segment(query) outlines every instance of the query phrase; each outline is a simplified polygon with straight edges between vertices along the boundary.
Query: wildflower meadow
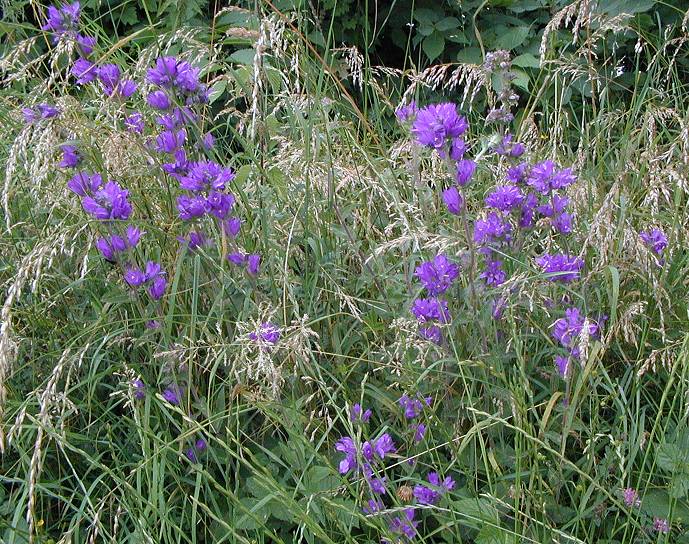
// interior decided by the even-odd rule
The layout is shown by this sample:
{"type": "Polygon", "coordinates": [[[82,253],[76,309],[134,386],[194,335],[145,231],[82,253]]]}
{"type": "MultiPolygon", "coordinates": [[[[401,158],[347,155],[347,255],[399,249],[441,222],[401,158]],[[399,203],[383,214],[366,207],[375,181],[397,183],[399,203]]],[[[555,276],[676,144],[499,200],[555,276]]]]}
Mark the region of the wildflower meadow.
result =
{"type": "Polygon", "coordinates": [[[612,544],[689,543],[689,5],[683,0],[487,0],[460,2],[389,0],[133,1],[2,0],[0,9],[0,543],[319,543],[612,544]]]}

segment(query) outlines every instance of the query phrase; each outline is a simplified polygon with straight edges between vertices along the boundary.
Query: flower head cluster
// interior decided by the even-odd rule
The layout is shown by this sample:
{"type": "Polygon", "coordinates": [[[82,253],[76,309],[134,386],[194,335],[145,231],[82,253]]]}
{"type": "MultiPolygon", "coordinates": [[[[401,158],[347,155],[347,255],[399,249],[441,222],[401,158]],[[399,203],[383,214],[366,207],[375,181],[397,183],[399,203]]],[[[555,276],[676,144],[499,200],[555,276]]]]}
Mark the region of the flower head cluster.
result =
{"type": "Polygon", "coordinates": [[[350,412],[350,421],[354,423],[360,422],[364,423],[368,422],[372,414],[372,410],[370,409],[363,410],[361,404],[357,403],[351,407],[350,412]]]}
{"type": "Polygon", "coordinates": [[[45,103],[41,103],[34,107],[25,107],[21,110],[26,123],[30,124],[42,119],[49,119],[59,116],[60,110],[56,107],[45,103]]]}
{"type": "Polygon", "coordinates": [[[131,266],[127,268],[124,277],[125,281],[132,287],[138,287],[142,286],[146,287],[150,296],[154,300],[159,300],[163,295],[167,286],[166,274],[162,269],[159,263],[152,261],[148,261],[144,270],[131,266]]]}
{"type": "Polygon", "coordinates": [[[412,540],[417,533],[417,528],[419,521],[414,520],[415,514],[415,510],[412,506],[404,509],[401,515],[392,519],[389,525],[389,529],[392,533],[408,540],[412,540]]]}
{"type": "Polygon", "coordinates": [[[396,452],[395,444],[389,434],[385,433],[373,441],[365,441],[359,449],[355,440],[350,437],[343,437],[337,442],[335,447],[336,451],[344,453],[345,457],[340,461],[339,468],[340,474],[347,474],[352,471],[363,473],[365,479],[369,486],[370,491],[375,495],[384,495],[387,491],[385,485],[386,478],[377,476],[376,467],[382,468],[382,462],[387,455],[396,452]]]}
{"type": "Polygon", "coordinates": [[[656,532],[664,534],[668,534],[670,531],[670,525],[668,520],[664,518],[655,517],[653,523],[653,528],[656,532]]]}
{"type": "MultiPolygon", "coordinates": [[[[88,37],[81,36],[77,33],[78,29],[80,14],[80,4],[78,1],[70,4],[64,4],[60,7],[52,6],[47,7],[46,22],[41,27],[42,30],[49,32],[53,34],[53,43],[57,43],[63,36],[72,37],[78,41],[82,41],[88,37]]],[[[88,39],[86,43],[91,43],[88,39]]]]}
{"type": "Polygon", "coordinates": [[[581,355],[578,343],[583,336],[597,338],[598,336],[600,327],[598,323],[584,317],[579,309],[575,307],[571,307],[565,310],[565,316],[557,320],[553,323],[552,336],[568,353],[567,357],[561,356],[556,357],[555,362],[559,372],[562,377],[567,377],[569,373],[569,364],[571,359],[579,359],[581,355]]]}
{"type": "Polygon", "coordinates": [[[668,242],[667,238],[663,231],[657,228],[654,228],[647,231],[642,231],[639,235],[642,240],[658,257],[662,257],[663,252],[667,246],[668,242]]]}
{"type": "Polygon", "coordinates": [[[415,275],[421,282],[431,297],[427,298],[418,298],[412,303],[411,311],[419,323],[424,325],[419,329],[420,336],[439,344],[441,341],[441,332],[439,327],[431,324],[435,322],[445,324],[450,322],[450,316],[447,301],[438,297],[448,290],[459,275],[459,266],[450,261],[443,255],[438,255],[432,260],[424,262],[416,268],[415,275]]]}
{"type": "Polygon", "coordinates": [[[84,69],[77,76],[77,71],[73,71],[78,80],[83,80],[85,76],[88,78],[87,74],[92,74],[98,79],[102,86],[103,93],[109,97],[115,97],[128,98],[136,92],[137,86],[133,80],[127,79],[123,79],[121,73],[119,66],[115,64],[106,64],[96,68],[86,67],[82,60],[79,66],[84,69]]]}
{"type": "Polygon", "coordinates": [[[198,461],[199,455],[207,449],[207,442],[203,438],[199,438],[194,442],[193,446],[189,447],[185,452],[185,456],[192,462],[195,463],[198,461]]]}
{"type": "Polygon", "coordinates": [[[414,487],[413,494],[419,504],[430,505],[435,505],[443,495],[454,488],[455,484],[454,480],[449,475],[442,480],[437,472],[431,472],[426,476],[430,485],[417,485],[414,487]]]}
{"type": "Polygon", "coordinates": [[[568,282],[573,281],[579,278],[580,272],[583,267],[583,260],[578,257],[566,254],[545,254],[535,259],[535,263],[547,274],[550,281],[557,281],[568,282]]]}
{"type": "Polygon", "coordinates": [[[403,410],[404,417],[408,420],[410,420],[410,428],[413,432],[413,438],[416,443],[420,442],[424,439],[426,431],[426,425],[420,422],[414,421],[422,412],[425,407],[430,407],[433,400],[431,396],[425,397],[411,397],[405,394],[398,401],[403,410]]]}
{"type": "Polygon", "coordinates": [[[628,508],[637,507],[641,506],[641,501],[638,494],[637,490],[631,488],[627,488],[623,490],[623,499],[625,504],[628,508]]]}
{"type": "Polygon", "coordinates": [[[411,131],[420,145],[433,148],[444,154],[449,154],[453,160],[459,160],[464,153],[464,143],[461,137],[466,131],[468,127],[466,119],[458,114],[456,104],[448,103],[430,105],[418,110],[411,131]]]}
{"type": "Polygon", "coordinates": [[[280,329],[272,323],[267,322],[261,324],[258,330],[248,334],[248,338],[262,347],[272,346],[276,345],[280,338],[281,334],[280,329]]]}
{"type": "Polygon", "coordinates": [[[403,123],[409,122],[413,122],[419,110],[419,109],[415,101],[412,100],[408,105],[401,105],[395,110],[395,114],[398,120],[403,123]]]}

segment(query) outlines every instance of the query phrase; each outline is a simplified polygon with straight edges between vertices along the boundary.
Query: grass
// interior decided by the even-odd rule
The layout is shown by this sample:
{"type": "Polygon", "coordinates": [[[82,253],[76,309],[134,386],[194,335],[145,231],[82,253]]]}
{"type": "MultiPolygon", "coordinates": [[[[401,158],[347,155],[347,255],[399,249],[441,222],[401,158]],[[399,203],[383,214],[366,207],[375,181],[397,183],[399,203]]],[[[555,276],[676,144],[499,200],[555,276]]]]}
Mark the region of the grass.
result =
{"type": "MultiPolygon", "coordinates": [[[[462,224],[446,213],[438,193],[448,184],[442,162],[413,146],[408,133],[393,122],[392,109],[413,73],[376,72],[365,58],[361,91],[340,76],[338,54],[308,44],[306,22],[284,23],[281,14],[269,9],[259,15],[273,44],[261,58],[237,62],[227,58],[228,47],[217,35],[179,30],[152,40],[101,35],[101,54],[140,78],[163,48],[197,62],[217,95],[202,117],[217,139],[212,156],[237,170],[231,189],[244,224],[238,243],[264,257],[257,279],[239,273],[223,258],[233,243],[206,224],[218,244],[196,252],[182,251],[175,237],[187,232],[175,213],[177,182],[146,161],[143,140],[126,135],[114,120],[121,114],[94,89],[75,90],[47,43],[36,43],[13,63],[7,58],[21,49],[26,25],[16,26],[2,66],[7,78],[30,58],[41,58],[23,77],[0,90],[4,208],[0,241],[0,282],[3,299],[0,363],[2,454],[0,458],[0,539],[4,542],[296,542],[363,543],[395,538],[387,526],[405,508],[405,488],[421,484],[431,469],[453,477],[457,485],[436,506],[417,509],[418,542],[510,543],[689,542],[687,398],[689,393],[686,238],[689,149],[688,88],[672,59],[670,41],[687,37],[680,30],[644,44],[636,62],[646,68],[623,93],[603,77],[590,97],[563,98],[574,77],[562,63],[546,63],[523,94],[514,128],[534,161],[551,158],[575,168],[580,181],[570,190],[578,226],[568,240],[539,235],[526,241],[521,253],[506,257],[511,289],[502,320],[492,319],[490,302],[503,292],[480,288],[475,302],[466,272],[452,292],[453,322],[442,350],[418,338],[409,307],[422,290],[413,275],[415,266],[441,251],[459,261],[468,247],[462,224]],[[64,189],[69,175],[55,166],[59,143],[75,140],[95,170],[104,172],[130,189],[134,222],[147,232],[137,258],[163,262],[170,284],[159,307],[127,291],[117,268],[102,260],[92,244],[101,226],[87,218],[74,195],[64,189]],[[367,485],[360,475],[340,476],[335,443],[342,435],[374,440],[390,432],[399,450],[384,467],[389,486],[383,515],[366,515],[367,485]],[[567,380],[560,379],[552,362],[558,352],[549,327],[563,312],[556,303],[564,295],[592,316],[607,315],[600,341],[592,342],[585,363],[567,380]],[[566,288],[544,280],[531,259],[554,244],[586,258],[584,278],[566,288]],[[435,397],[421,419],[428,427],[425,440],[416,445],[397,403],[403,392],[435,397]],[[59,119],[26,129],[18,108],[54,97],[65,112],[59,119]],[[670,239],[662,268],[638,240],[638,231],[661,225],[670,239]],[[272,351],[258,350],[246,336],[264,320],[279,324],[283,337],[272,351]],[[374,411],[369,425],[352,424],[347,409],[356,402],[374,411]],[[166,402],[160,393],[172,382],[186,384],[179,407],[166,402]],[[183,453],[201,436],[209,445],[193,463],[183,453]],[[638,489],[640,506],[625,506],[622,489],[638,489]],[[144,400],[136,400],[131,381],[139,376],[147,386],[144,400]],[[653,531],[654,518],[669,519],[670,534],[653,531]],[[163,326],[152,331],[144,325],[156,313],[163,326]],[[284,49],[273,38],[283,31],[284,49]]],[[[465,194],[471,215],[477,213],[497,176],[488,162],[465,194]]],[[[483,90],[466,113],[477,147],[486,137],[483,90]]],[[[461,100],[461,91],[418,86],[418,101],[461,100]]],[[[591,70],[616,60],[603,56],[591,70]]]]}

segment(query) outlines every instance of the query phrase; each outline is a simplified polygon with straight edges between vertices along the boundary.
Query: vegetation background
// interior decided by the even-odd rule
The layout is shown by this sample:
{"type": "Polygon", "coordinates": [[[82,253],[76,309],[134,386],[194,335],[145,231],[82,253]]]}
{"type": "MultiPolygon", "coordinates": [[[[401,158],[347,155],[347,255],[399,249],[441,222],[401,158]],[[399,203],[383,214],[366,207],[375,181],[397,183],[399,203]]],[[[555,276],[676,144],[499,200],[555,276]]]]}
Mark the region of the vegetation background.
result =
{"type": "MultiPolygon", "coordinates": [[[[134,142],[117,126],[112,105],[97,93],[74,88],[64,53],[39,30],[47,5],[34,1],[2,0],[0,30],[1,201],[0,226],[0,542],[52,542],[373,542],[395,538],[380,517],[364,513],[365,482],[339,476],[335,441],[355,432],[348,410],[356,401],[373,410],[370,433],[392,432],[401,450],[388,476],[393,489],[419,484],[431,467],[453,476],[458,486],[423,517],[416,542],[521,543],[526,542],[586,543],[689,542],[689,317],[687,312],[689,151],[689,8],[684,0],[472,0],[459,2],[358,0],[222,2],[192,0],[82,1],[82,25],[98,39],[100,56],[141,78],[157,56],[174,53],[199,66],[212,94],[204,116],[216,139],[215,158],[238,171],[233,187],[242,211],[244,244],[263,253],[263,271],[256,283],[230,273],[219,250],[179,253],[168,182],[150,172],[134,142]],[[580,179],[574,199],[578,224],[573,250],[586,257],[586,276],[569,295],[608,317],[603,334],[576,380],[562,381],[553,366],[552,313],[536,288],[509,305],[500,324],[492,319],[487,304],[474,315],[457,315],[453,352],[434,351],[415,337],[408,309],[417,290],[413,267],[440,251],[458,253],[462,238],[441,205],[442,163],[418,152],[393,114],[399,101],[456,101],[477,139],[489,136],[483,120],[498,83],[484,78],[480,65],[487,51],[510,50],[520,97],[513,130],[534,156],[573,166],[580,179]],[[66,130],[72,130],[112,175],[127,180],[142,224],[171,274],[161,330],[149,331],[136,303],[93,246],[95,229],[65,189],[66,176],[55,167],[66,130]],[[403,392],[434,395],[433,409],[425,414],[429,437],[419,446],[406,439],[397,401],[403,392]],[[57,102],[68,123],[26,130],[19,108],[40,101],[57,102]],[[266,319],[280,324],[284,338],[268,358],[252,349],[245,334],[266,319]],[[670,240],[661,268],[638,241],[639,230],[660,225],[670,240]],[[191,386],[182,406],[171,406],[160,394],[173,375],[191,386]],[[501,339],[487,351],[475,349],[477,321],[501,339]],[[201,435],[209,446],[197,463],[186,459],[183,451],[201,435]],[[136,401],[131,383],[139,375],[148,386],[145,400],[136,401]],[[641,504],[629,508],[622,499],[624,488],[637,489],[641,504]],[[653,530],[654,519],[669,519],[670,533],[653,530]]],[[[494,179],[484,170],[466,196],[477,208],[494,179]]],[[[527,260],[512,265],[524,277],[538,276],[527,260]]],[[[393,513],[405,505],[403,493],[390,492],[393,513]]]]}

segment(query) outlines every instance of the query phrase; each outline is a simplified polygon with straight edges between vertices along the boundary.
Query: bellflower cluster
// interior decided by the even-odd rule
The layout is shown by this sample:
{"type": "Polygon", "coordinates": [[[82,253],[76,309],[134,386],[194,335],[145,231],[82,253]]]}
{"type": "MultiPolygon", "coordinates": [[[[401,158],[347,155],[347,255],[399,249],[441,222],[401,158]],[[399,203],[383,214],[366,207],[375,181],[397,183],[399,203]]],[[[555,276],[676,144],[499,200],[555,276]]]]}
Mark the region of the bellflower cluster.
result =
{"type": "Polygon", "coordinates": [[[60,110],[56,107],[45,103],[41,103],[34,107],[25,107],[21,110],[26,123],[29,124],[33,123],[41,119],[49,119],[59,116],[60,110]]]}
{"type": "Polygon", "coordinates": [[[193,463],[198,462],[199,455],[204,452],[207,448],[207,443],[203,438],[199,438],[194,442],[193,446],[189,447],[185,452],[185,456],[193,463]]]}
{"type": "Polygon", "coordinates": [[[641,506],[641,501],[638,494],[637,490],[631,488],[627,488],[623,490],[623,499],[625,504],[628,508],[637,507],[641,506]]]}
{"type": "Polygon", "coordinates": [[[454,160],[460,160],[465,150],[465,145],[461,136],[466,132],[468,125],[466,119],[458,114],[456,105],[448,102],[428,106],[417,111],[412,127],[412,133],[420,145],[433,148],[439,151],[442,156],[449,155],[454,160]]]}
{"type": "Polygon", "coordinates": [[[535,263],[539,266],[548,277],[550,281],[570,282],[579,278],[581,269],[583,268],[583,260],[578,257],[566,254],[545,254],[535,259],[535,263]]]}
{"type": "Polygon", "coordinates": [[[372,410],[370,409],[363,410],[361,404],[357,403],[352,406],[350,410],[350,421],[354,423],[358,423],[359,422],[367,424],[372,414],[372,410]]]}
{"type": "Polygon", "coordinates": [[[442,339],[440,328],[432,323],[448,324],[451,320],[447,301],[438,297],[448,290],[459,275],[459,266],[450,261],[443,255],[438,255],[431,260],[424,262],[416,268],[415,275],[421,282],[426,290],[432,296],[428,298],[419,298],[414,301],[411,308],[411,312],[423,326],[419,327],[419,335],[439,345],[442,339]]]}
{"type": "Polygon", "coordinates": [[[410,421],[410,429],[413,433],[413,439],[415,443],[419,443],[424,439],[426,431],[426,424],[416,421],[415,421],[422,412],[425,407],[430,407],[433,400],[431,396],[425,397],[411,397],[405,394],[398,401],[403,410],[404,418],[410,421]]]}
{"type": "Polygon", "coordinates": [[[490,81],[494,75],[500,80],[500,90],[497,97],[498,104],[490,110],[486,118],[487,124],[496,123],[508,124],[512,122],[514,116],[511,112],[512,108],[517,104],[519,97],[513,89],[512,84],[516,77],[515,73],[511,71],[512,66],[509,52],[505,50],[499,50],[486,54],[483,67],[486,74],[486,78],[490,81]]]}
{"type": "Polygon", "coordinates": [[[670,531],[670,525],[668,520],[664,518],[655,517],[653,523],[653,527],[654,531],[663,534],[668,534],[670,531]]]}
{"type": "Polygon", "coordinates": [[[395,114],[398,120],[403,123],[410,123],[414,121],[419,110],[415,101],[412,100],[408,105],[401,105],[395,110],[395,114]]]}
{"type": "Polygon", "coordinates": [[[654,228],[647,231],[641,231],[639,235],[642,240],[651,250],[656,256],[661,257],[668,244],[667,238],[663,231],[657,228],[654,228]]]}
{"type": "Polygon", "coordinates": [[[435,505],[443,495],[454,488],[455,482],[450,476],[446,477],[442,480],[437,472],[431,472],[426,476],[430,485],[417,485],[414,487],[413,494],[419,504],[426,505],[435,505]]]}
{"type": "Polygon", "coordinates": [[[569,364],[571,359],[578,360],[582,357],[577,343],[582,336],[597,338],[599,333],[600,326],[597,322],[586,319],[578,308],[571,307],[565,310],[565,316],[557,320],[553,323],[552,336],[568,352],[567,356],[557,356],[555,363],[561,376],[566,378],[569,374],[570,368],[569,364]]]}
{"type": "Polygon", "coordinates": [[[61,38],[71,39],[75,41],[80,51],[83,55],[89,55],[97,41],[94,37],[82,35],[78,33],[80,14],[80,4],[78,1],[70,4],[64,4],[60,7],[52,6],[48,7],[46,15],[46,23],[41,26],[41,29],[52,34],[52,43],[57,44],[61,38]]]}
{"type": "Polygon", "coordinates": [[[377,472],[384,468],[383,461],[387,455],[396,452],[395,444],[389,434],[385,433],[373,441],[365,441],[359,449],[354,439],[350,437],[343,437],[336,443],[335,450],[346,455],[339,463],[339,473],[345,475],[351,472],[362,473],[374,497],[386,494],[387,490],[385,486],[386,478],[377,476],[377,472]]]}
{"type": "Polygon", "coordinates": [[[281,336],[280,329],[272,323],[267,322],[261,324],[258,330],[248,334],[248,338],[262,347],[268,347],[276,345],[281,336]]]}
{"type": "MultiPolygon", "coordinates": [[[[119,66],[115,64],[107,64],[94,69],[94,74],[101,84],[103,92],[106,96],[111,97],[129,98],[137,91],[137,84],[132,80],[122,78],[119,66]]],[[[81,72],[81,76],[77,76],[77,80],[83,79],[85,73],[90,73],[90,68],[86,72],[81,72]]]]}
{"type": "MultiPolygon", "coordinates": [[[[415,515],[415,509],[411,507],[410,508],[406,508],[402,511],[402,515],[393,518],[389,525],[389,530],[394,534],[399,536],[399,538],[405,538],[408,540],[412,540],[416,535],[419,522],[414,519],[415,515]]],[[[402,542],[398,538],[397,542],[402,542]]],[[[383,542],[388,542],[387,540],[383,540],[383,542]]]]}

